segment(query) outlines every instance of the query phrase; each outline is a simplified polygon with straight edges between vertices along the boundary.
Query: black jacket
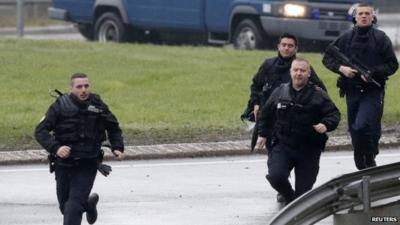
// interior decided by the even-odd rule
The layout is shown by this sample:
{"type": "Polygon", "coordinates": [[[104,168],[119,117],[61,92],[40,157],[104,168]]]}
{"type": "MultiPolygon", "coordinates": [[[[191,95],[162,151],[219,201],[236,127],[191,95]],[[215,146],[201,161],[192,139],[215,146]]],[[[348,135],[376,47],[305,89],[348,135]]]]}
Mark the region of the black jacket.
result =
{"type": "Polygon", "coordinates": [[[106,135],[105,131],[107,131],[107,135],[113,150],[124,150],[122,134],[119,124],[116,118],[98,95],[92,93],[86,101],[81,101],[73,95],[61,95],[49,108],[43,120],[38,125],[35,130],[35,138],[49,153],[56,154],[57,149],[63,145],[71,147],[71,158],[94,158],[98,156],[101,147],[101,143],[106,139],[106,135]]]}
{"type": "MultiPolygon", "coordinates": [[[[372,74],[373,78],[384,86],[388,76],[394,74],[398,68],[398,62],[390,40],[383,31],[378,30],[372,26],[364,28],[356,27],[344,34],[331,44],[337,46],[342,53],[352,60],[357,59],[365,66],[369,68],[372,74]]],[[[341,64],[340,61],[327,52],[324,56],[322,62],[328,69],[340,75],[339,68],[341,64]]],[[[352,79],[342,76],[346,83],[357,85],[368,85],[358,76],[352,79]]]]}
{"type": "Polygon", "coordinates": [[[304,88],[299,91],[294,90],[290,82],[275,89],[271,96],[263,107],[259,123],[259,135],[263,137],[272,137],[274,140],[292,147],[296,147],[303,146],[321,150],[325,147],[325,143],[327,139],[326,134],[317,133],[312,126],[320,123],[324,124],[329,131],[336,129],[340,120],[340,112],[324,90],[309,83],[304,88]]]}
{"type": "MultiPolygon", "coordinates": [[[[255,105],[259,105],[262,106],[267,100],[275,88],[279,87],[282,83],[286,83],[291,80],[290,71],[291,64],[295,56],[288,58],[282,58],[281,56],[277,56],[272,58],[266,59],[259,69],[255,76],[253,77],[251,87],[250,86],[251,91],[249,103],[248,103],[251,108],[255,105]]],[[[326,91],[326,88],[322,81],[319,79],[312,67],[311,72],[310,82],[314,83],[326,91]]]]}

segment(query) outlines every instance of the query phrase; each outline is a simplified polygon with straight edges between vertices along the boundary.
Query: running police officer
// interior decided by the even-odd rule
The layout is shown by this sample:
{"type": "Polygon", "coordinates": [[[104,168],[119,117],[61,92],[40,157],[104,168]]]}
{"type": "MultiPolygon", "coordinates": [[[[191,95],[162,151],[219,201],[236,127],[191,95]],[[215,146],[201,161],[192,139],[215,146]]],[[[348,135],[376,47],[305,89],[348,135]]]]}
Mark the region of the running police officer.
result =
{"type": "Polygon", "coordinates": [[[55,163],[55,175],[57,187],[57,196],[61,213],[64,215],[63,225],[80,225],[82,220],[82,214],[86,211],[86,217],[89,224],[93,224],[97,218],[97,212],[96,205],[99,199],[98,194],[94,193],[89,196],[96,176],[98,165],[98,159],[101,153],[101,145],[106,137],[105,130],[110,141],[112,151],[117,159],[122,160],[124,156],[123,152],[124,148],[122,133],[116,118],[99,96],[90,92],[90,87],[89,80],[86,74],[78,73],[72,75],[70,82],[70,95],[62,95],[51,105],[46,114],[36,128],[35,133],[36,140],[52,155],[56,158],[55,163]]]}
{"type": "Polygon", "coordinates": [[[325,91],[313,84],[309,82],[311,71],[309,62],[301,58],[297,58],[293,60],[290,71],[291,77],[291,81],[281,85],[273,92],[263,107],[259,121],[259,136],[256,147],[258,149],[264,148],[269,137],[271,140],[271,146],[268,150],[268,172],[267,179],[275,190],[283,196],[287,204],[313,187],[319,170],[319,161],[321,152],[324,150],[326,142],[328,138],[326,132],[334,130],[338,126],[340,119],[340,113],[335,105],[330,99],[325,91]],[[293,189],[288,179],[290,172],[294,169],[295,175],[295,189],[293,189]]]}
{"type": "Polygon", "coordinates": [[[367,4],[359,4],[355,9],[353,15],[354,28],[337,39],[329,47],[323,58],[323,64],[332,71],[339,74],[338,85],[340,89],[341,96],[346,96],[348,119],[348,128],[351,136],[354,153],[355,166],[360,170],[370,167],[376,166],[375,158],[379,151],[378,145],[381,134],[381,120],[383,112],[384,96],[385,93],[384,88],[386,81],[390,75],[394,74],[398,68],[398,62],[390,40],[383,31],[376,29],[373,25],[376,21],[373,8],[367,4]],[[344,63],[332,54],[329,50],[333,47],[337,49],[348,59],[354,62],[353,65],[362,66],[368,73],[363,74],[351,65],[344,63]]]}
{"type": "MultiPolygon", "coordinates": [[[[296,54],[298,49],[298,41],[295,35],[285,33],[280,36],[278,45],[277,46],[278,52],[276,57],[269,58],[265,60],[252,80],[252,83],[250,88],[251,92],[246,111],[242,116],[242,119],[249,117],[248,113],[252,114],[253,118],[249,118],[247,119],[257,121],[260,110],[270,96],[273,91],[283,83],[286,83],[290,81],[290,68],[292,61],[296,58],[296,54]]],[[[311,68],[311,74],[310,81],[325,90],[326,89],[322,81],[318,77],[314,70],[311,68]]],[[[258,135],[258,123],[256,123],[253,132],[251,144],[251,149],[254,150],[258,135]]],[[[283,198],[278,193],[277,198],[277,202],[282,202],[283,198]]],[[[268,142],[267,147],[270,146],[268,142]]]]}
{"type": "MultiPolygon", "coordinates": [[[[296,58],[296,54],[298,49],[298,41],[296,37],[288,33],[285,33],[280,36],[278,46],[277,44],[278,56],[266,59],[252,80],[250,98],[246,109],[241,118],[256,122],[258,118],[259,112],[262,106],[267,100],[275,88],[279,87],[281,83],[286,83],[290,81],[290,68],[292,61],[296,58]]],[[[311,69],[311,74],[310,81],[316,84],[320,87],[326,90],[324,85],[312,68],[311,69]]],[[[257,131],[258,127],[256,123],[253,134],[251,148],[253,151],[257,138],[257,131]]]]}
{"type": "MultiPolygon", "coordinates": [[[[296,58],[296,54],[298,49],[298,41],[296,37],[288,33],[285,33],[280,36],[278,45],[277,46],[278,52],[278,56],[266,59],[260,67],[258,71],[254,77],[253,76],[251,87],[250,86],[251,91],[249,105],[253,107],[255,117],[257,117],[258,113],[262,106],[267,100],[275,88],[279,87],[282,83],[286,83],[290,81],[290,68],[292,61],[296,58]]],[[[326,88],[313,69],[311,67],[311,74],[310,81],[314,83],[325,90],[326,88]]]]}

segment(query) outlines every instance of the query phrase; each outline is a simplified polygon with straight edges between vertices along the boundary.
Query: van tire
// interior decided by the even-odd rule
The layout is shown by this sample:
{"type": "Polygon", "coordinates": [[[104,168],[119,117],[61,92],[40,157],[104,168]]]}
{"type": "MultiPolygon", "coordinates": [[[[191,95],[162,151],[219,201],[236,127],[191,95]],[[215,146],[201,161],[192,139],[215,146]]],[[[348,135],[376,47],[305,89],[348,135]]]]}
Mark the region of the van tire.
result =
{"type": "Polygon", "coordinates": [[[111,12],[107,12],[103,14],[96,20],[95,27],[95,40],[96,40],[103,43],[108,42],[124,42],[128,40],[128,35],[126,26],[125,26],[120,18],[116,13],[111,12]]]}
{"type": "Polygon", "coordinates": [[[236,49],[241,49],[248,50],[259,49],[264,47],[265,43],[262,30],[260,28],[253,20],[249,19],[243,19],[237,26],[234,32],[234,34],[232,40],[233,44],[236,49]]]}

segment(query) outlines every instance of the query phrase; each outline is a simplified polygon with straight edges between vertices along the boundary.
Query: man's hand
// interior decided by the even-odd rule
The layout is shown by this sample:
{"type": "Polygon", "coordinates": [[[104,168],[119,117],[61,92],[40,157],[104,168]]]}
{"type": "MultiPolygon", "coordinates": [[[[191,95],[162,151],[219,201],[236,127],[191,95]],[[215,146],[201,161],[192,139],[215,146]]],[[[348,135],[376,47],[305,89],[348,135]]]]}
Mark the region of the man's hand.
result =
{"type": "Polygon", "coordinates": [[[124,158],[124,153],[122,151],[118,150],[113,150],[112,152],[118,161],[119,160],[123,160],[124,158]]]}
{"type": "Polygon", "coordinates": [[[321,134],[325,133],[326,131],[327,133],[327,128],[324,124],[320,123],[316,124],[318,125],[313,125],[315,131],[321,134]]]}
{"type": "Polygon", "coordinates": [[[259,120],[258,119],[258,115],[260,110],[260,106],[258,105],[254,105],[254,110],[253,110],[255,121],[259,120]]]}
{"type": "Polygon", "coordinates": [[[349,78],[353,78],[357,75],[356,74],[358,71],[350,67],[341,65],[339,68],[339,71],[345,76],[349,78]]]}
{"type": "Polygon", "coordinates": [[[71,152],[71,148],[68,146],[63,146],[59,147],[56,153],[57,156],[63,159],[65,159],[69,157],[71,152]]]}
{"type": "Polygon", "coordinates": [[[267,140],[265,137],[258,136],[257,142],[255,146],[255,150],[259,151],[260,150],[265,149],[267,140]]]}

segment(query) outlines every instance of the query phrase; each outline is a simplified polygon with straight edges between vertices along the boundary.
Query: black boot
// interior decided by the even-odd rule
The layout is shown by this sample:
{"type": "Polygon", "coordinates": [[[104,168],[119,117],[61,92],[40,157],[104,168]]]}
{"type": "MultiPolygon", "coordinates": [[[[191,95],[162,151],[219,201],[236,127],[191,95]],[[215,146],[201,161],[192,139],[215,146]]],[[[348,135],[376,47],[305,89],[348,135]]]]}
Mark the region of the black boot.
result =
{"type": "Polygon", "coordinates": [[[377,167],[375,166],[377,165],[375,159],[376,155],[372,153],[368,153],[370,154],[366,154],[365,157],[365,163],[367,168],[373,167],[377,167]]]}
{"type": "Polygon", "coordinates": [[[276,197],[277,202],[280,203],[285,203],[286,201],[286,200],[283,196],[282,194],[278,193],[276,197]]]}
{"type": "Polygon", "coordinates": [[[86,217],[89,224],[93,224],[95,223],[97,219],[97,215],[98,215],[96,206],[99,200],[99,195],[96,193],[94,193],[89,196],[87,203],[86,217]]]}

